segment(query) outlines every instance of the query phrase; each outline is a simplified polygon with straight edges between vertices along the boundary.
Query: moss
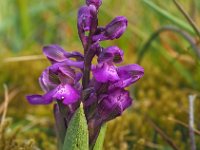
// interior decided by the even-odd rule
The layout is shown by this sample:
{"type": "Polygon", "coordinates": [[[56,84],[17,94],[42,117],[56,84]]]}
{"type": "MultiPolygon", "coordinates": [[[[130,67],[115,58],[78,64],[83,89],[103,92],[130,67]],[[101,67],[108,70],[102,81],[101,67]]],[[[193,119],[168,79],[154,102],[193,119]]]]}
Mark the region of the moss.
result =
{"type": "Polygon", "coordinates": [[[11,125],[12,121],[10,119],[6,119],[1,125],[0,130],[0,149],[5,150],[37,150],[38,148],[35,144],[35,143],[33,139],[28,140],[24,138],[24,139],[19,138],[19,136],[21,133],[21,128],[17,127],[18,128],[10,128],[9,126],[11,125]]]}

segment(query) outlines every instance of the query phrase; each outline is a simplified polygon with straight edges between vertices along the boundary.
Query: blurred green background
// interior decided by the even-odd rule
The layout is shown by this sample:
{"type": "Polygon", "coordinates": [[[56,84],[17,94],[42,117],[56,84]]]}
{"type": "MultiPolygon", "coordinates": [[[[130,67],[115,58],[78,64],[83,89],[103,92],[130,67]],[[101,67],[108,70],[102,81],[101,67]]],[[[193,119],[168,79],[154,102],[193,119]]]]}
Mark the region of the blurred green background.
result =
{"type": "MultiPolygon", "coordinates": [[[[199,48],[199,37],[172,0],[167,0],[163,1],[157,0],[103,0],[103,4],[100,9],[99,14],[99,25],[106,25],[113,17],[121,15],[126,16],[129,21],[128,29],[120,39],[101,43],[104,46],[116,45],[125,51],[125,59],[124,64],[136,63],[142,51],[144,51],[140,63],[145,69],[145,75],[134,87],[130,88],[131,93],[135,100],[133,106],[120,117],[114,120],[109,123],[104,146],[104,150],[153,150],[157,149],[166,150],[178,149],[182,150],[186,150],[190,149],[190,140],[188,126],[189,101],[188,96],[194,93],[197,97],[194,103],[195,129],[195,137],[197,149],[200,149],[200,84],[200,62],[197,53],[200,53],[199,48]],[[167,24],[174,27],[179,30],[176,32],[169,30],[158,35],[151,45],[143,49],[143,47],[153,33],[167,24]],[[189,35],[194,47],[179,34],[183,33],[189,35]],[[192,50],[196,49],[196,53],[192,50]]],[[[32,93],[42,93],[38,83],[38,78],[43,70],[50,64],[42,55],[42,46],[57,43],[69,51],[74,50],[83,51],[78,36],[76,26],[76,17],[78,8],[85,3],[83,0],[0,0],[0,107],[0,116],[4,109],[4,91],[3,84],[7,84],[10,100],[8,107],[7,120],[4,126],[4,130],[0,132],[3,135],[0,141],[0,145],[6,149],[17,149],[22,146],[25,149],[35,149],[52,150],[56,149],[56,142],[53,123],[52,105],[46,106],[32,106],[25,100],[25,95],[32,93]]],[[[194,20],[198,28],[200,25],[200,0],[180,0],[185,12],[194,20]]]]}

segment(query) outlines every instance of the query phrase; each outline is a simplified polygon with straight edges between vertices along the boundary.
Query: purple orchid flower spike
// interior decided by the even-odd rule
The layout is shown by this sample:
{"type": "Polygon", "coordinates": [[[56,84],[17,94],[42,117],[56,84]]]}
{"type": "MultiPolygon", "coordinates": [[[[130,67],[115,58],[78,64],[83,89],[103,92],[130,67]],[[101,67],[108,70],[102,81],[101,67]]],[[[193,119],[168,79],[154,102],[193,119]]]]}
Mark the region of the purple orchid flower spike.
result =
{"type": "Polygon", "coordinates": [[[39,78],[39,83],[44,93],[43,95],[37,94],[27,96],[27,100],[34,105],[42,104],[43,105],[54,103],[54,113],[56,124],[56,130],[61,146],[63,143],[66,131],[71,118],[82,101],[84,106],[84,110],[88,125],[89,133],[89,139],[90,149],[92,149],[94,145],[103,124],[121,115],[133,102],[128,91],[125,89],[140,79],[144,74],[144,69],[140,66],[136,64],[132,64],[123,66],[116,66],[116,63],[120,64],[123,60],[123,50],[116,46],[112,46],[104,48],[101,45],[101,41],[117,39],[122,36],[126,29],[128,24],[128,22],[126,18],[122,16],[118,16],[104,27],[98,25],[98,12],[103,0],[86,0],[84,5],[79,9],[77,17],[77,25],[79,37],[82,43],[84,51],[83,54],[76,51],[70,52],[65,51],[64,49],[57,45],[51,45],[43,47],[43,53],[51,63],[51,65],[45,69],[39,78]],[[93,59],[97,57],[97,64],[93,64],[93,59]]]}

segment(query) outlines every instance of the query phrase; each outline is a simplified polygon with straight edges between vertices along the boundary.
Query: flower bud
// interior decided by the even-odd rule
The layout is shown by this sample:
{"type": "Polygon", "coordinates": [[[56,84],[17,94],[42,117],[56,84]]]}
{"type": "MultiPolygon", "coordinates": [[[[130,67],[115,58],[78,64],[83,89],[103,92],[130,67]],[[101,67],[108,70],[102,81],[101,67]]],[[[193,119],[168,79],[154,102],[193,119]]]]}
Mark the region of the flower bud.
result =
{"type": "Polygon", "coordinates": [[[124,32],[126,30],[127,24],[127,19],[125,17],[121,16],[117,17],[110,22],[112,23],[109,23],[106,27],[105,31],[105,35],[109,37],[109,39],[116,39],[120,37],[124,32]]]}
{"type": "Polygon", "coordinates": [[[94,21],[94,17],[95,17],[97,12],[95,6],[93,5],[89,5],[91,6],[84,6],[79,9],[78,16],[78,29],[83,32],[90,31],[92,23],[93,19],[94,21]]]}
{"type": "Polygon", "coordinates": [[[104,95],[100,96],[102,97],[98,106],[98,112],[101,117],[102,115],[103,121],[108,121],[114,119],[116,117],[121,115],[123,111],[127,108],[132,104],[132,100],[129,95],[129,92],[123,89],[118,88],[109,92],[109,95],[104,95]]]}
{"type": "Polygon", "coordinates": [[[118,16],[109,23],[102,32],[103,33],[98,34],[93,36],[93,41],[99,41],[97,40],[101,41],[108,40],[118,39],[125,31],[127,27],[128,22],[126,18],[122,16],[118,16]]]}
{"type": "Polygon", "coordinates": [[[86,0],[86,3],[88,6],[92,4],[92,5],[96,6],[97,10],[99,8],[102,3],[102,0],[86,0]]]}

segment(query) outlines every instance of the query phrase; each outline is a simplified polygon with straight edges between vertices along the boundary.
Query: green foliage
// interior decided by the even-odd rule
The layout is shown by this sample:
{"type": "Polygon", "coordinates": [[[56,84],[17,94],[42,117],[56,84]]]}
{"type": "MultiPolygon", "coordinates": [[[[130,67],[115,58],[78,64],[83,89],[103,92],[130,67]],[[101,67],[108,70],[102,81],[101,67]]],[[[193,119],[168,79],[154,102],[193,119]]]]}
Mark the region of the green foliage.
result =
{"type": "Polygon", "coordinates": [[[104,142],[106,132],[107,124],[104,124],[101,129],[99,135],[97,139],[94,147],[93,150],[102,150],[104,142]]]}
{"type": "Polygon", "coordinates": [[[69,124],[65,138],[63,148],[62,150],[69,150],[67,149],[74,150],[89,150],[89,141],[88,128],[87,123],[84,112],[82,103],[80,106],[73,116],[69,124]]]}
{"type": "Polygon", "coordinates": [[[181,20],[175,16],[171,14],[163,8],[161,8],[155,4],[151,1],[147,0],[143,0],[143,2],[149,6],[152,10],[156,11],[157,14],[161,15],[165,18],[169,20],[178,26],[192,34],[194,34],[194,31],[190,25],[189,25],[185,22],[181,20]]]}

